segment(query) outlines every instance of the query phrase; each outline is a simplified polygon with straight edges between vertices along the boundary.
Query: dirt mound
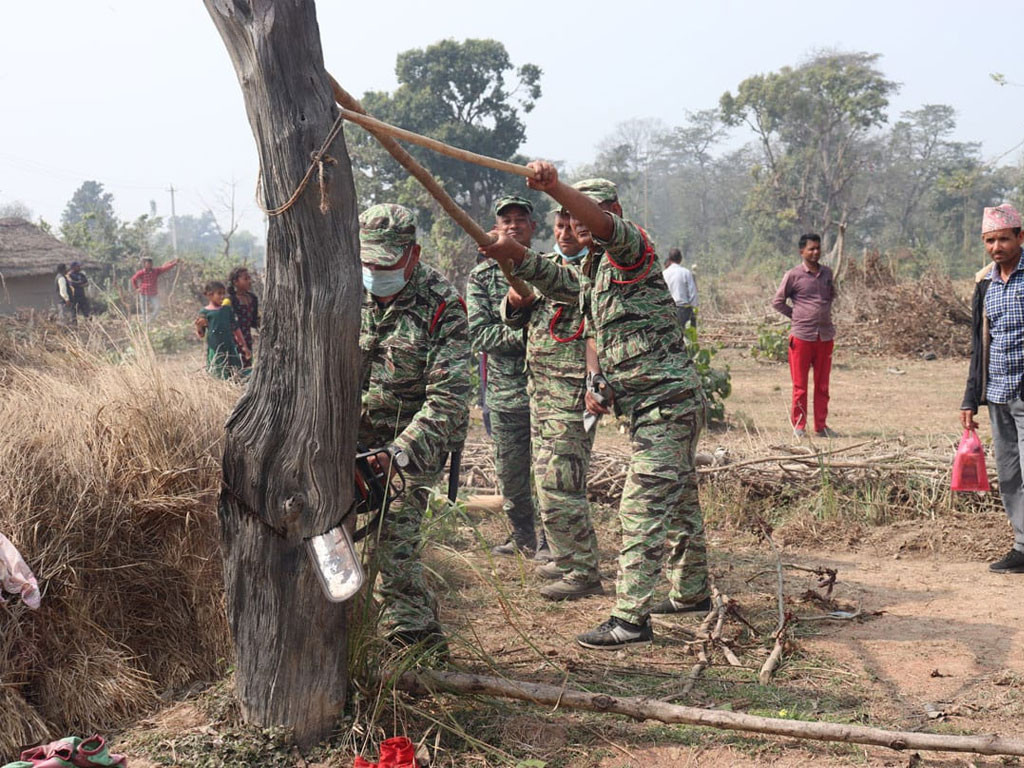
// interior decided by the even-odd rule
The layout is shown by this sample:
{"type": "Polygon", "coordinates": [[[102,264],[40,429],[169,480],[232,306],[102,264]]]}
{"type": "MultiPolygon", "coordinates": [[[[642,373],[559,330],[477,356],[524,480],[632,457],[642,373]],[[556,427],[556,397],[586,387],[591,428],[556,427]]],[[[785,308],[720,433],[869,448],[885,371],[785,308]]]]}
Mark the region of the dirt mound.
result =
{"type": "Polygon", "coordinates": [[[220,674],[231,649],[222,604],[218,525],[214,509],[223,421],[238,391],[201,373],[160,366],[151,355],[137,354],[131,364],[111,365],[83,353],[63,359],[64,368],[6,366],[0,385],[0,418],[4,425],[4,440],[0,442],[0,529],[14,542],[35,572],[43,592],[42,608],[36,613],[13,601],[0,601],[0,756],[13,754],[20,745],[65,733],[103,730],[137,714],[166,691],[220,674]]]}

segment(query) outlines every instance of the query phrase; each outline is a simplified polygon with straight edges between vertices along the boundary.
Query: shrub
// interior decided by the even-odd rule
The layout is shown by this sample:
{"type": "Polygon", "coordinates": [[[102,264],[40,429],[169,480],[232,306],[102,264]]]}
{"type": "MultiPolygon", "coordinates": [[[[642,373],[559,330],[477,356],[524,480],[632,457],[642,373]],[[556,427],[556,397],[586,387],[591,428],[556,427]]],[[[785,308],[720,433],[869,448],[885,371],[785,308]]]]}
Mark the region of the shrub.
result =
{"type": "Polygon", "coordinates": [[[790,325],[779,327],[762,324],[758,326],[758,335],[757,340],[751,348],[751,354],[754,359],[776,362],[787,362],[790,325]]]}
{"type": "Polygon", "coordinates": [[[725,410],[724,400],[731,392],[731,374],[728,366],[719,369],[712,366],[712,362],[719,349],[716,345],[700,345],[697,330],[694,326],[687,326],[684,333],[687,352],[693,361],[701,381],[701,386],[707,401],[709,422],[724,420],[725,410]]]}

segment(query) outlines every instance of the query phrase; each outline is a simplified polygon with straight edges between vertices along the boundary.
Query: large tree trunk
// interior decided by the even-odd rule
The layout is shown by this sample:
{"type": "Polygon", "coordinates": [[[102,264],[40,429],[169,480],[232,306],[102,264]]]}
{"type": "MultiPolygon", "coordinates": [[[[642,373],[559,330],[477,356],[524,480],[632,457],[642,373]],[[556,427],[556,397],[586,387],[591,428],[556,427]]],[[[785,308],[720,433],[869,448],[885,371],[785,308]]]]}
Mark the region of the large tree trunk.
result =
{"type": "MultiPolygon", "coordinates": [[[[269,220],[265,308],[259,362],[247,390],[230,418],[223,464],[224,488],[220,503],[228,613],[237,653],[235,686],[245,718],[256,725],[293,727],[298,743],[308,745],[327,737],[344,705],[347,684],[345,607],[325,600],[302,541],[334,526],[350,502],[358,409],[360,287],[355,196],[348,155],[340,134],[328,151],[337,163],[328,167],[329,211],[322,215],[316,177],[290,210],[269,220]]],[[[313,0],[203,0],[224,41],[240,82],[261,165],[263,194],[268,208],[288,201],[332,125],[337,112],[324,68],[313,0]]]]}

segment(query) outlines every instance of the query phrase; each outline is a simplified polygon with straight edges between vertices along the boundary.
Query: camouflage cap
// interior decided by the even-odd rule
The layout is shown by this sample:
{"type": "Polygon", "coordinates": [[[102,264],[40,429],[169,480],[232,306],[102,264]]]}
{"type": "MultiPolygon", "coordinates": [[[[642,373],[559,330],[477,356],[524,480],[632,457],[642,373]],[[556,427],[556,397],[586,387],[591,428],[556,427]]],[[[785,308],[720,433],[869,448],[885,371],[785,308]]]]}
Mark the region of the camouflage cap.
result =
{"type": "Polygon", "coordinates": [[[572,185],[574,189],[578,190],[599,204],[605,202],[618,202],[617,186],[612,181],[602,178],[591,178],[579,181],[572,185]]]}
{"type": "Polygon", "coordinates": [[[521,196],[515,195],[506,195],[499,198],[495,201],[493,209],[496,216],[500,214],[503,209],[510,206],[518,206],[524,208],[528,214],[532,214],[534,210],[534,204],[529,200],[521,196]]]}
{"type": "Polygon", "coordinates": [[[364,211],[359,217],[359,236],[361,252],[360,257],[362,263],[383,267],[393,266],[399,262],[406,246],[416,242],[416,230],[415,217],[412,211],[400,205],[394,204],[377,204],[364,211]]]}

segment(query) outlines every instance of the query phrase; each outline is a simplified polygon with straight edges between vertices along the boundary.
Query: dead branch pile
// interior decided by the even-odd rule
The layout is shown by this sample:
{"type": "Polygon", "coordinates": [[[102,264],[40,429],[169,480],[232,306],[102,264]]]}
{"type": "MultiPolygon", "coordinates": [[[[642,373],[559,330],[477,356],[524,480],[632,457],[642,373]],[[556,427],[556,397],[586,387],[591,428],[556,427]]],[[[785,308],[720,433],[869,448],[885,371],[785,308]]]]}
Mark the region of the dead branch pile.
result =
{"type": "Polygon", "coordinates": [[[0,443],[0,529],[14,542],[36,574],[43,592],[42,609],[33,613],[14,600],[0,601],[0,755],[12,754],[19,746],[67,733],[103,731],[139,713],[166,692],[219,675],[231,650],[223,609],[218,524],[213,509],[218,483],[223,421],[238,392],[231,385],[181,371],[168,372],[147,355],[117,367],[80,352],[26,367],[5,367],[0,383],[0,416],[5,437],[0,443]]]}
{"type": "Polygon", "coordinates": [[[963,357],[970,353],[971,305],[947,277],[931,273],[915,280],[899,280],[889,264],[876,252],[866,252],[862,263],[851,262],[840,287],[840,300],[836,312],[836,320],[843,328],[843,344],[856,346],[883,354],[917,356],[932,353],[939,357],[963,357]]]}
{"type": "MultiPolygon", "coordinates": [[[[730,462],[727,457],[716,460],[718,465],[698,468],[698,473],[704,480],[726,476],[739,479],[756,497],[766,497],[796,490],[809,490],[827,483],[834,487],[878,486],[884,484],[897,490],[908,485],[948,488],[953,449],[946,455],[930,454],[910,450],[902,446],[882,446],[873,440],[834,449],[823,449],[802,445],[773,445],[768,447],[769,455],[730,462]]],[[[990,476],[993,483],[997,481],[993,471],[990,476]]]]}
{"type": "MultiPolygon", "coordinates": [[[[926,496],[930,505],[949,501],[949,485],[953,446],[945,453],[925,453],[897,445],[883,445],[872,440],[830,450],[803,445],[773,445],[767,447],[767,455],[732,461],[727,453],[698,455],[698,476],[701,482],[733,482],[742,486],[746,498],[752,500],[814,495],[826,485],[836,491],[869,491],[892,512],[920,507],[920,496],[926,496]]],[[[594,450],[588,477],[588,498],[599,503],[618,505],[628,468],[628,456],[622,452],[594,450]]],[[[492,447],[489,442],[466,443],[463,464],[462,485],[476,493],[497,494],[492,447]]],[[[993,465],[989,466],[991,483],[994,489],[998,483],[993,465]]]]}

